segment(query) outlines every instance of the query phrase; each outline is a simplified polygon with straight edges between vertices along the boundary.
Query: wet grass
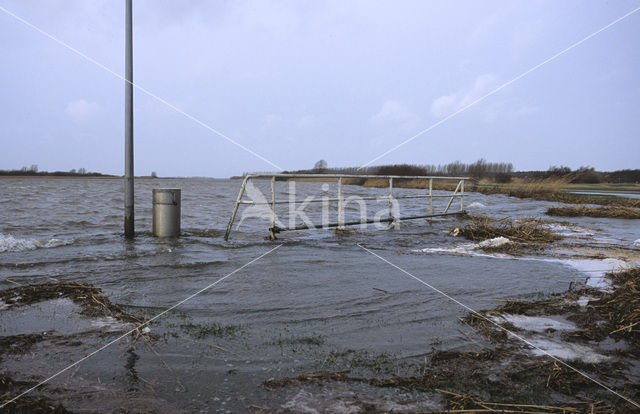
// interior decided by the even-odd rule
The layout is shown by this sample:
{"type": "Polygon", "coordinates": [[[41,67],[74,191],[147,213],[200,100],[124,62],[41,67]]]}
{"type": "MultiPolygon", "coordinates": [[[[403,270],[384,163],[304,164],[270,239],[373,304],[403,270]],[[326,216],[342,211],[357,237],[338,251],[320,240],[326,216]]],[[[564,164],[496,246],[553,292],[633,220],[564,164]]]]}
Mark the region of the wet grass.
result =
{"type": "Polygon", "coordinates": [[[640,199],[623,198],[612,196],[601,196],[569,193],[564,190],[568,187],[572,187],[566,179],[546,179],[529,181],[513,184],[507,184],[475,185],[471,184],[467,186],[468,191],[476,191],[487,195],[496,194],[503,194],[514,197],[521,198],[526,198],[543,201],[560,202],[570,204],[589,204],[630,207],[640,208],[640,199]]]}
{"type": "Polygon", "coordinates": [[[198,324],[189,322],[189,323],[180,324],[179,327],[195,339],[204,339],[209,337],[224,338],[235,338],[247,332],[247,327],[244,325],[224,325],[216,322],[203,324],[198,324]]]}
{"type": "MultiPolygon", "coordinates": [[[[266,381],[262,384],[265,388],[293,387],[297,389],[306,384],[326,385],[331,382],[355,382],[377,387],[444,395],[445,409],[461,412],[474,412],[601,413],[620,413],[633,412],[633,407],[588,378],[593,378],[610,386],[630,399],[638,401],[640,389],[631,378],[638,373],[631,361],[636,361],[640,334],[640,267],[621,272],[608,274],[614,288],[612,292],[603,292],[587,287],[560,295],[542,291],[533,301],[511,300],[492,310],[466,316],[465,322],[475,328],[477,333],[492,340],[494,347],[477,351],[462,351],[452,350],[431,352],[423,363],[415,358],[406,360],[387,353],[373,353],[366,350],[334,350],[326,354],[320,368],[333,370],[312,372],[296,376],[266,381]],[[574,335],[574,340],[586,346],[609,337],[625,341],[630,345],[628,350],[617,350],[612,359],[598,363],[585,362],[578,360],[567,361],[570,365],[588,376],[583,375],[547,357],[531,355],[494,325],[481,317],[502,313],[536,316],[541,315],[565,315],[576,323],[580,330],[561,335],[574,335]],[[595,298],[585,308],[577,304],[576,299],[585,295],[595,298]],[[403,363],[405,376],[401,375],[399,368],[403,363]],[[577,315],[578,319],[572,319],[570,315],[577,315]]],[[[522,331],[505,322],[504,327],[512,331],[522,331]]]]}
{"type": "MultiPolygon", "coordinates": [[[[153,306],[120,305],[127,313],[136,317],[143,320],[151,319],[167,309],[163,307],[153,306]]],[[[180,319],[184,320],[191,319],[190,315],[182,311],[174,309],[166,313],[163,319],[171,318],[176,319],[180,319]]]]}
{"type": "Polygon", "coordinates": [[[135,367],[137,362],[140,358],[135,352],[133,348],[129,348],[127,351],[127,357],[125,365],[126,375],[127,379],[132,390],[134,390],[136,385],[138,384],[139,380],[138,374],[135,367]]]}
{"type": "Polygon", "coordinates": [[[552,216],[575,217],[586,217],[609,218],[636,219],[640,219],[640,209],[637,208],[613,206],[603,207],[572,206],[567,206],[563,207],[552,207],[547,209],[546,214],[552,216]]]}
{"type": "MultiPolygon", "coordinates": [[[[57,403],[46,397],[40,396],[26,395],[22,397],[2,408],[2,413],[13,414],[25,414],[29,413],[46,414],[71,414],[72,412],[67,410],[61,403],[57,403]]],[[[5,374],[0,374],[0,404],[9,400],[14,396],[32,386],[37,385],[37,381],[29,382],[15,381],[5,374]]]]}
{"type": "Polygon", "coordinates": [[[399,360],[397,356],[388,352],[379,353],[366,350],[358,350],[348,349],[344,350],[334,349],[325,354],[318,359],[322,359],[322,366],[330,366],[340,369],[355,370],[384,375],[391,375],[396,373],[400,370],[406,370],[410,368],[410,364],[399,360]]]}
{"type": "Polygon", "coordinates": [[[560,294],[556,292],[546,291],[538,291],[514,296],[519,300],[528,300],[539,301],[548,300],[556,298],[560,296],[560,294]]]}
{"type": "MultiPolygon", "coordinates": [[[[284,387],[299,388],[305,384],[325,385],[331,382],[348,382],[361,383],[382,388],[393,388],[410,392],[440,393],[445,397],[445,409],[472,412],[534,412],[545,413],[616,412],[612,404],[624,407],[612,394],[608,394],[597,385],[574,371],[541,357],[526,357],[509,347],[482,351],[441,351],[430,354],[430,363],[423,366],[421,372],[413,376],[359,376],[351,369],[311,372],[292,377],[269,380],[261,384],[269,390],[284,387]],[[587,394],[597,399],[585,398],[587,394]]],[[[603,364],[582,367],[585,371],[606,376],[619,372],[621,367],[603,364]]]]}
{"type": "Polygon", "coordinates": [[[312,336],[292,337],[285,337],[279,336],[278,338],[271,341],[267,342],[268,345],[277,345],[281,346],[288,345],[305,345],[320,346],[326,343],[326,337],[322,335],[310,335],[312,336]]]}
{"type": "Polygon", "coordinates": [[[632,345],[638,357],[640,357],[640,267],[635,267],[622,272],[607,274],[614,286],[614,291],[605,294],[599,299],[591,304],[595,309],[607,322],[606,327],[608,334],[617,339],[623,339],[632,345]]]}

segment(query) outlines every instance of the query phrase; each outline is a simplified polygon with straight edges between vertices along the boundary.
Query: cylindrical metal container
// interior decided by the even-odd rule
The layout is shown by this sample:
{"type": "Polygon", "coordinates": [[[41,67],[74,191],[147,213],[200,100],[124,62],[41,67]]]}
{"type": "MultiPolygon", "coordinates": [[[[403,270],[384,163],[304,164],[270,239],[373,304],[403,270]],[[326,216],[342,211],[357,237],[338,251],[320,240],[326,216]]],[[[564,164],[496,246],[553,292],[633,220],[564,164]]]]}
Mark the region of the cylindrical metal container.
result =
{"type": "Polygon", "coordinates": [[[181,189],[153,189],[153,218],[152,231],[154,236],[159,237],[178,237],[180,234],[181,208],[181,189]]]}

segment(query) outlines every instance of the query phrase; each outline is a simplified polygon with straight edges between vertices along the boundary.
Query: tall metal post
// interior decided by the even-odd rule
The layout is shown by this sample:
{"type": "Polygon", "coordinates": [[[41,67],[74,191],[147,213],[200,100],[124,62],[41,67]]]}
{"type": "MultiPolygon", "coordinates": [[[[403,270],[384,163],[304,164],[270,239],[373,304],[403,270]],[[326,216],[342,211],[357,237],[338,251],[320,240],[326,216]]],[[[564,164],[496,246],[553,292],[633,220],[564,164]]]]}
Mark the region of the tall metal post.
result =
{"type": "Polygon", "coordinates": [[[395,225],[395,218],[393,215],[393,178],[389,178],[389,197],[388,195],[389,203],[389,217],[390,221],[389,228],[393,228],[395,225]]]}
{"type": "Polygon", "coordinates": [[[338,177],[338,209],[337,213],[338,217],[338,229],[342,229],[343,227],[342,223],[343,225],[342,208],[343,210],[342,201],[343,203],[342,194],[342,177],[338,177]]]}
{"type": "Polygon", "coordinates": [[[271,179],[271,207],[270,230],[270,240],[276,240],[275,231],[275,221],[276,217],[275,208],[275,177],[274,175],[271,179]]]}
{"type": "Polygon", "coordinates": [[[125,169],[124,226],[125,237],[129,238],[133,238],[135,233],[134,216],[134,168],[133,117],[133,47],[132,24],[132,0],[126,0],[125,25],[125,121],[125,169]]]}

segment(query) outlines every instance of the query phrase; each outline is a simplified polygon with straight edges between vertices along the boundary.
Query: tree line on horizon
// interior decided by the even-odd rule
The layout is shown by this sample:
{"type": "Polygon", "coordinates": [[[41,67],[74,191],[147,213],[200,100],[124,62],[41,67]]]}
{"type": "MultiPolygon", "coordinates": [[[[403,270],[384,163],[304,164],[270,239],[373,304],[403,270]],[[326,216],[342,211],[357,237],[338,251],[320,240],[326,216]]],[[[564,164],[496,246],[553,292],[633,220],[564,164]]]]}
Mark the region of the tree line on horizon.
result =
{"type": "Polygon", "coordinates": [[[0,170],[0,176],[89,176],[93,177],[98,176],[109,176],[109,175],[96,172],[88,172],[86,168],[72,169],[69,171],[55,171],[51,172],[38,170],[38,165],[34,164],[29,167],[24,166],[18,170],[0,170]]]}
{"type": "Polygon", "coordinates": [[[640,169],[628,169],[605,172],[596,171],[593,167],[584,166],[574,170],[565,166],[551,166],[547,170],[533,171],[515,171],[512,163],[504,162],[489,162],[481,158],[477,161],[472,163],[465,163],[458,161],[445,164],[427,164],[423,165],[413,164],[398,164],[364,167],[347,167],[329,168],[325,160],[318,161],[312,169],[292,171],[287,171],[283,173],[310,174],[337,174],[360,175],[393,175],[416,176],[466,176],[478,179],[490,179],[497,183],[509,183],[513,177],[532,179],[564,178],[573,183],[635,183],[640,182],[640,169]]]}

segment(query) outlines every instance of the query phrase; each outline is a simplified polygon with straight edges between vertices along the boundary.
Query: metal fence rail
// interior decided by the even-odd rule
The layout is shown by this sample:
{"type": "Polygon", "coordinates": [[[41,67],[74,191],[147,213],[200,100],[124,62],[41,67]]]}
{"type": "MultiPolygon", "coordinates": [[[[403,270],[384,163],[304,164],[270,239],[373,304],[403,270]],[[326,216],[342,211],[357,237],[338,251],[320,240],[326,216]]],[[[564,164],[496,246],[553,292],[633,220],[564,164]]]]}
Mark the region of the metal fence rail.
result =
{"type": "Polygon", "coordinates": [[[464,183],[469,177],[412,176],[380,175],[354,175],[332,174],[252,174],[244,177],[226,231],[224,239],[228,240],[240,205],[270,205],[270,218],[269,235],[271,239],[275,240],[275,234],[283,231],[287,231],[319,228],[341,228],[345,226],[349,226],[383,222],[393,223],[397,221],[454,215],[465,213],[464,206],[464,183]],[[362,200],[389,200],[389,218],[365,219],[358,221],[344,222],[343,208],[346,199],[343,195],[343,180],[360,180],[363,179],[388,179],[388,196],[368,197],[358,197],[362,200]],[[318,226],[303,225],[288,227],[276,227],[276,204],[305,203],[312,203],[314,202],[337,202],[337,222],[318,226]],[[307,198],[303,200],[276,200],[275,195],[275,181],[296,181],[296,179],[308,179],[311,178],[318,182],[331,182],[338,181],[337,198],[307,198]],[[393,217],[393,201],[401,199],[415,199],[418,198],[428,198],[428,214],[405,217],[393,217]],[[243,199],[247,183],[253,179],[270,179],[271,201],[261,202],[243,199]],[[393,180],[428,180],[428,193],[416,195],[393,195],[393,180]],[[458,180],[457,186],[452,194],[433,194],[433,180],[444,181],[458,180]],[[443,212],[434,214],[433,198],[450,198],[443,212]],[[460,211],[449,213],[450,208],[456,197],[460,198],[460,211]]]}

